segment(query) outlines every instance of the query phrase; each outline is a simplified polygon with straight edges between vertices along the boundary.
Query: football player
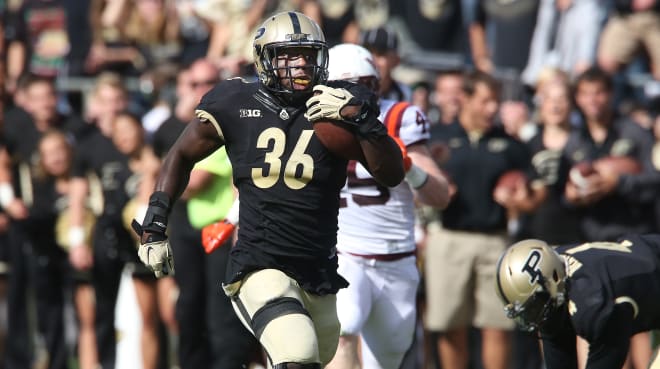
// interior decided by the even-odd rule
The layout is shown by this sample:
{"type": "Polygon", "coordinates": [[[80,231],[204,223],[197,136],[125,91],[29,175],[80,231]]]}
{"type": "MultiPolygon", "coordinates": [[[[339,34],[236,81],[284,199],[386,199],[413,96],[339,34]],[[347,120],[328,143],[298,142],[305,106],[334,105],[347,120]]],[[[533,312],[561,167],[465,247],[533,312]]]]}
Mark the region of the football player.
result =
{"type": "MultiPolygon", "coordinates": [[[[530,331],[539,330],[547,369],[577,369],[576,334],[590,343],[586,369],[620,369],[627,358],[630,339],[636,333],[660,328],[660,234],[649,235],[633,235],[621,238],[616,242],[594,242],[553,248],[543,241],[532,239],[521,241],[510,247],[500,258],[497,269],[497,290],[504,304],[507,316],[517,321],[521,327],[530,331]]],[[[660,361],[656,358],[652,368],[656,368],[660,361]]]]}
{"type": "Polygon", "coordinates": [[[138,252],[143,261],[159,276],[173,272],[174,265],[165,233],[169,208],[182,192],[194,163],[224,145],[233,167],[233,179],[240,197],[238,241],[232,249],[223,289],[230,298],[240,319],[262,344],[274,369],[298,368],[315,369],[324,367],[335,353],[339,334],[339,324],[336,314],[335,293],[348,284],[337,272],[336,240],[339,193],[346,180],[347,160],[334,154],[321,144],[313,129],[313,122],[321,120],[340,120],[350,126],[362,149],[364,165],[380,183],[386,186],[397,186],[404,177],[401,151],[378,119],[377,99],[368,89],[356,84],[327,84],[328,49],[321,28],[305,15],[295,12],[283,12],[268,18],[256,32],[254,40],[254,55],[259,81],[251,83],[238,79],[223,81],[203,97],[197,109],[196,117],[185,129],[166,157],[142,225],[133,224],[143,240],[138,252]]]}
{"type": "MultiPolygon", "coordinates": [[[[379,103],[381,112],[380,119],[386,125],[388,132],[401,145],[406,172],[405,181],[394,187],[380,185],[362,164],[356,161],[349,161],[347,182],[342,191],[342,203],[339,213],[338,251],[339,255],[339,273],[349,281],[349,287],[337,293],[337,312],[342,327],[338,350],[328,368],[338,369],[367,368],[381,368],[398,369],[406,352],[413,340],[416,318],[416,295],[419,279],[415,256],[414,219],[415,198],[426,205],[443,209],[449,202],[448,183],[434,162],[425,143],[429,137],[429,126],[425,116],[419,108],[407,102],[381,99],[379,103]],[[358,358],[358,338],[361,339],[362,367],[358,358]]],[[[355,44],[341,44],[330,48],[329,79],[357,82],[378,91],[379,77],[372,55],[367,49],[355,44]]]]}

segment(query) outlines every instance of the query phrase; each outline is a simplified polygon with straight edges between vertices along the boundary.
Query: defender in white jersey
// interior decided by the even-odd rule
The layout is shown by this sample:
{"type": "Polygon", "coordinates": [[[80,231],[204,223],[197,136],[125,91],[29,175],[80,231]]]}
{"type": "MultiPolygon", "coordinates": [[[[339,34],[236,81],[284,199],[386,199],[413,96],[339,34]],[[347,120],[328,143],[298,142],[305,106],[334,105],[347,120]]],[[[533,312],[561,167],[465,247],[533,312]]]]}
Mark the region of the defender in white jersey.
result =
{"type": "MultiPolygon", "coordinates": [[[[349,162],[346,186],[342,189],[338,231],[339,273],[351,284],[337,294],[337,311],[341,326],[341,335],[337,352],[333,360],[327,367],[334,369],[375,368],[398,369],[405,354],[413,339],[416,316],[415,294],[420,280],[415,260],[414,219],[414,200],[443,209],[449,202],[448,184],[433,160],[425,144],[429,136],[429,127],[425,116],[419,109],[405,102],[380,100],[381,114],[379,118],[388,128],[388,133],[400,143],[407,166],[406,181],[393,188],[380,185],[358,161],[349,162]],[[362,340],[362,367],[357,352],[358,338],[362,340]]],[[[350,44],[341,44],[330,49],[329,80],[349,80],[367,85],[378,91],[378,73],[374,66],[371,54],[361,46],[350,44]]]]}

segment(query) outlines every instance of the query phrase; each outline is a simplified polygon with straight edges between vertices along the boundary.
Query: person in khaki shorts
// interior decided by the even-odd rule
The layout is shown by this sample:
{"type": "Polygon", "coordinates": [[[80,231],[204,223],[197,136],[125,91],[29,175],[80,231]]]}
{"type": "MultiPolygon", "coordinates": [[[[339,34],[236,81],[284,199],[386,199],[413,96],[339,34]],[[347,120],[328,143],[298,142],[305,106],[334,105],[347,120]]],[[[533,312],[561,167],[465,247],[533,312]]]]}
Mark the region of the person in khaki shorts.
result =
{"type": "Polygon", "coordinates": [[[660,0],[615,0],[615,7],[616,11],[609,19],[602,33],[598,51],[598,64],[611,75],[630,62],[642,48],[649,55],[651,71],[656,80],[660,80],[660,0]]]}
{"type": "MultiPolygon", "coordinates": [[[[440,333],[437,344],[443,369],[466,369],[468,362],[468,329],[472,326],[481,329],[483,366],[487,369],[505,369],[509,367],[511,332],[515,325],[506,318],[494,289],[496,261],[509,242],[506,233],[507,216],[505,207],[523,207],[527,197],[494,196],[493,191],[498,178],[505,172],[515,169],[532,172],[529,153],[524,145],[506,134],[502,129],[492,124],[499,107],[499,83],[489,75],[482,72],[473,72],[465,75],[460,100],[461,106],[457,122],[443,127],[442,136],[451,152],[443,168],[457,188],[449,205],[442,213],[442,226],[437,220],[428,226],[425,266],[427,309],[425,323],[427,330],[440,333]]],[[[527,187],[523,185],[516,191],[526,191],[527,187]]]]}

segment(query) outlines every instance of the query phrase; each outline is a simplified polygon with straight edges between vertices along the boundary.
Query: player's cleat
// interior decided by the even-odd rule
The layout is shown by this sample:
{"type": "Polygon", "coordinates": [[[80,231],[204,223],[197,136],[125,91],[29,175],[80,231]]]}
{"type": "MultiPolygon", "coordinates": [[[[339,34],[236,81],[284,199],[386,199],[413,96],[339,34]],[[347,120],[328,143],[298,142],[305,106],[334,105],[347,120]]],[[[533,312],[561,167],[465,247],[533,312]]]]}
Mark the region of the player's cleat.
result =
{"type": "Polygon", "coordinates": [[[209,254],[222,245],[232,236],[236,226],[225,219],[225,220],[208,225],[202,228],[202,244],[206,253],[209,254]]]}

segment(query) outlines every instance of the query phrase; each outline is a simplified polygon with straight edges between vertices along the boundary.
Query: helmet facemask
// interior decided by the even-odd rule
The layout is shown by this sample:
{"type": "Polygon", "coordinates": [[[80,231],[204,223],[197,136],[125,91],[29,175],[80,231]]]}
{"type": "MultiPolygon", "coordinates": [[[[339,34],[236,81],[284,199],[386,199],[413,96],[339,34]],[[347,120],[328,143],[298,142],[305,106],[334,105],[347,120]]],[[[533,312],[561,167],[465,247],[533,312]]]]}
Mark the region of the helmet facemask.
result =
{"type": "Polygon", "coordinates": [[[313,86],[320,84],[324,84],[327,80],[327,75],[328,53],[326,45],[318,42],[302,42],[296,43],[287,42],[266,45],[261,52],[260,58],[263,68],[259,75],[260,82],[271,92],[286,101],[293,102],[311,97],[313,86]],[[289,53],[286,51],[294,48],[309,48],[314,55],[301,57],[306,57],[307,61],[306,65],[301,67],[297,66],[289,66],[291,60],[285,59],[278,62],[278,58],[289,53]],[[295,82],[302,82],[295,77],[301,75],[293,71],[296,69],[306,69],[305,79],[309,78],[307,81],[307,87],[303,89],[294,89],[293,87],[295,82]]]}
{"type": "Polygon", "coordinates": [[[564,294],[559,292],[554,299],[547,290],[543,289],[530,296],[528,300],[521,304],[517,301],[511,304],[506,305],[504,309],[507,317],[513,319],[523,331],[532,332],[539,330],[543,325],[552,315],[555,310],[563,304],[564,300],[564,294]]]}

